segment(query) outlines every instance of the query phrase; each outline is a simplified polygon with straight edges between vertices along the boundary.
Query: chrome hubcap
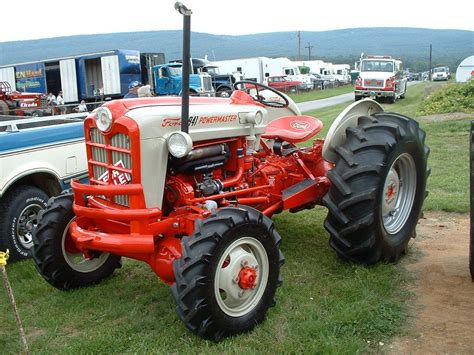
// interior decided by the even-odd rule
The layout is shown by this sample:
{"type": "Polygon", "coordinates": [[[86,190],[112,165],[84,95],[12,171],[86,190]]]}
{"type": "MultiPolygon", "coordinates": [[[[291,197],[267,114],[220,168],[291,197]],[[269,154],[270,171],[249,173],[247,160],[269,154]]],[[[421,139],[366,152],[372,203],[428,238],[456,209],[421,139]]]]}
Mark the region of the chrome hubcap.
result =
{"type": "Polygon", "coordinates": [[[18,240],[21,245],[24,249],[29,249],[33,246],[32,233],[33,229],[35,228],[38,222],[38,213],[42,210],[43,206],[38,204],[31,204],[24,208],[19,217],[16,231],[18,240]]]}

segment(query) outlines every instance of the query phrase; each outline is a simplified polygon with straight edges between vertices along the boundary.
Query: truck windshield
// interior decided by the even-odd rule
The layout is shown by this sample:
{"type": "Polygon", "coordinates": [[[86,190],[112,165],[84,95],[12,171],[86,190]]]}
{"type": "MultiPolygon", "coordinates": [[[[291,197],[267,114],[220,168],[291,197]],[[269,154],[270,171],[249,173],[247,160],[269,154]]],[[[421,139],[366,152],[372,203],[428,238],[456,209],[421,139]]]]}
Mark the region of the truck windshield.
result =
{"type": "Polygon", "coordinates": [[[220,74],[219,69],[217,66],[206,66],[204,71],[211,75],[218,75],[220,74]]]}
{"type": "Polygon", "coordinates": [[[362,62],[361,71],[368,71],[387,72],[393,72],[393,63],[388,61],[370,60],[365,60],[363,61],[362,62]]]}
{"type": "Polygon", "coordinates": [[[182,67],[171,67],[171,66],[168,68],[171,76],[181,76],[182,74],[182,67]]]}
{"type": "Polygon", "coordinates": [[[433,70],[435,73],[440,72],[445,72],[445,68],[436,68],[433,70]]]}

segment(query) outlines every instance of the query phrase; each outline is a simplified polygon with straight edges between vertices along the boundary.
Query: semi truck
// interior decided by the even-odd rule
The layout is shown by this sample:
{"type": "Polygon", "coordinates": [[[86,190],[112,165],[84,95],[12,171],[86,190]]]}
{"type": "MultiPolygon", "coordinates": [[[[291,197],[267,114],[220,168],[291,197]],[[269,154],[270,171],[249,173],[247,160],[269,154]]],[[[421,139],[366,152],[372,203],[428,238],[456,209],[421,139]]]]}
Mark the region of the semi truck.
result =
{"type": "Polygon", "coordinates": [[[0,250],[10,249],[10,260],[19,260],[31,256],[32,240],[32,231],[38,221],[38,214],[46,205],[50,197],[57,195],[63,190],[68,188],[72,179],[87,181],[87,170],[86,153],[84,141],[83,118],[88,114],[82,114],[41,118],[21,118],[13,119],[6,117],[0,118],[0,250]]]}
{"type": "Polygon", "coordinates": [[[92,101],[108,98],[120,98],[128,92],[128,84],[133,81],[140,81],[144,83],[152,83],[151,68],[156,65],[165,63],[164,53],[141,53],[135,50],[110,50],[73,56],[2,66],[0,68],[0,81],[4,81],[9,83],[13,91],[36,93],[41,94],[51,92],[55,94],[62,90],[65,103],[75,103],[81,100],[92,101]]]}
{"type": "MultiPolygon", "coordinates": [[[[154,66],[152,69],[155,94],[159,96],[164,95],[181,95],[182,91],[182,63],[176,62],[154,66]]],[[[203,96],[214,96],[214,89],[212,83],[212,77],[208,74],[203,72],[198,74],[192,74],[189,76],[190,92],[192,95],[203,96]]]]}

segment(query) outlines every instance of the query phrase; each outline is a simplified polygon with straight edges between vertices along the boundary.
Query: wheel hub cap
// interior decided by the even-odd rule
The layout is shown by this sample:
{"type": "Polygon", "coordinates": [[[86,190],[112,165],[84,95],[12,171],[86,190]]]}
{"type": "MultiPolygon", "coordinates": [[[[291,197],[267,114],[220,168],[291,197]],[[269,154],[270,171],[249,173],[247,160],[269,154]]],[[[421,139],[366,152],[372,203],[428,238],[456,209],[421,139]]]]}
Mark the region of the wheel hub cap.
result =
{"type": "Polygon", "coordinates": [[[411,155],[404,153],[397,158],[393,163],[389,171],[385,180],[382,197],[382,212],[383,224],[386,232],[393,235],[399,232],[405,225],[411,213],[416,193],[416,167],[413,159],[411,155]]]}
{"type": "Polygon", "coordinates": [[[219,261],[215,276],[214,287],[217,303],[223,312],[232,317],[238,317],[246,314],[252,310],[259,302],[265,290],[268,277],[268,268],[269,270],[268,258],[264,247],[258,240],[248,237],[243,237],[230,245],[223,253],[219,261]]]}
{"type": "Polygon", "coordinates": [[[21,212],[18,220],[17,229],[17,237],[19,241],[23,248],[27,249],[31,248],[33,244],[32,237],[32,230],[36,225],[38,221],[38,214],[42,207],[42,206],[37,204],[33,204],[28,206],[21,212]]]}
{"type": "Polygon", "coordinates": [[[239,273],[239,286],[243,289],[251,289],[255,288],[256,284],[257,274],[255,269],[250,267],[246,267],[241,269],[239,273]]]}

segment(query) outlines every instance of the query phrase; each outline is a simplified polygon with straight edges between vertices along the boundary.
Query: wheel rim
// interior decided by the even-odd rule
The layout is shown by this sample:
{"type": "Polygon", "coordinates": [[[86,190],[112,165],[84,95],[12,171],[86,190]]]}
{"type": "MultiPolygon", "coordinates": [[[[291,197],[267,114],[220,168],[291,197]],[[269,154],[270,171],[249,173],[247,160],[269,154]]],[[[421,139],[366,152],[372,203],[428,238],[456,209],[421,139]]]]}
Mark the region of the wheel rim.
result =
{"type": "Polygon", "coordinates": [[[416,167],[413,159],[410,154],[404,153],[397,158],[393,163],[387,175],[384,185],[382,200],[382,210],[383,224],[386,232],[393,235],[399,232],[404,226],[410,215],[414,202],[416,191],[416,167]]]}
{"type": "Polygon", "coordinates": [[[74,270],[78,272],[85,273],[93,272],[101,267],[107,260],[110,254],[105,252],[97,253],[94,258],[86,258],[80,250],[76,249],[71,239],[69,232],[69,228],[71,224],[75,219],[74,217],[67,225],[63,232],[62,239],[62,250],[64,258],[68,265],[74,270]]]}
{"type": "Polygon", "coordinates": [[[17,238],[19,242],[24,249],[29,249],[33,246],[32,233],[33,229],[35,228],[38,222],[38,213],[44,208],[43,205],[38,204],[34,203],[27,206],[22,210],[19,216],[16,232],[17,238]]]}
{"type": "Polygon", "coordinates": [[[263,245],[256,239],[249,237],[244,237],[235,241],[229,246],[226,249],[219,260],[215,276],[214,286],[214,290],[217,302],[221,310],[228,315],[232,317],[239,317],[248,313],[257,306],[263,295],[267,284],[269,272],[269,265],[267,253],[263,245]]]}
{"type": "Polygon", "coordinates": [[[225,98],[231,97],[230,96],[230,92],[226,90],[223,90],[219,92],[219,96],[225,98]]]}

